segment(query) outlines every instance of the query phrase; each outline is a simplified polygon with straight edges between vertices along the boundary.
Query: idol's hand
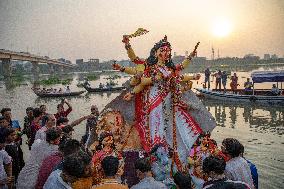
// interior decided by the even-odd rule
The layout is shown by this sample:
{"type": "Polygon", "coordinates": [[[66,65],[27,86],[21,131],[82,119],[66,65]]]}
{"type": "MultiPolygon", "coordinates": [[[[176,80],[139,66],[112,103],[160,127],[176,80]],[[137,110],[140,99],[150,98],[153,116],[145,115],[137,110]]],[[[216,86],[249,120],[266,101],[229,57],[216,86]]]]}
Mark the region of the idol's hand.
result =
{"type": "Polygon", "coordinates": [[[129,36],[127,35],[123,35],[123,37],[122,42],[126,44],[126,45],[130,43],[129,36]]]}
{"type": "Polygon", "coordinates": [[[192,51],[188,57],[189,61],[190,60],[197,55],[197,51],[193,51],[193,53],[192,51]]]}
{"type": "Polygon", "coordinates": [[[194,77],[195,80],[199,80],[201,76],[200,74],[196,74],[194,77]]]}
{"type": "Polygon", "coordinates": [[[129,101],[130,101],[133,95],[132,96],[131,92],[128,92],[123,98],[124,100],[129,101]]]}
{"type": "Polygon", "coordinates": [[[120,70],[121,69],[121,65],[120,65],[116,63],[112,64],[114,70],[120,70]]]}

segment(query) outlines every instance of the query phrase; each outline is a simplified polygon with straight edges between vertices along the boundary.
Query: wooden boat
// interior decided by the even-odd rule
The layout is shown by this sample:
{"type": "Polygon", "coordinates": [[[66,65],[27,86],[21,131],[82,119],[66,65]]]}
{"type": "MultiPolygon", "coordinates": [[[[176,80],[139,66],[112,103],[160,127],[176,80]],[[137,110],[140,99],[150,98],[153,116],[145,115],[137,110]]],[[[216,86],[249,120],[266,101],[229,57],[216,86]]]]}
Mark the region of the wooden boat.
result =
{"type": "Polygon", "coordinates": [[[284,96],[282,88],[282,83],[284,80],[284,71],[266,71],[264,72],[253,72],[251,75],[253,81],[253,85],[254,87],[255,83],[270,82],[277,82],[277,86],[279,81],[280,83],[281,81],[281,86],[280,95],[276,96],[274,96],[268,95],[270,91],[269,89],[259,89],[255,90],[253,86],[253,88],[252,95],[248,95],[244,94],[244,90],[240,89],[237,90],[237,94],[233,94],[231,90],[227,90],[226,92],[222,91],[211,90],[199,88],[196,88],[197,91],[201,93],[199,94],[205,97],[205,98],[219,100],[228,102],[232,102],[257,103],[273,105],[284,105],[284,96]]]}
{"type": "Polygon", "coordinates": [[[43,93],[34,91],[35,94],[40,97],[65,97],[74,96],[78,96],[86,91],[71,92],[69,93],[43,93]]]}
{"type": "Polygon", "coordinates": [[[93,88],[86,86],[82,86],[89,92],[107,92],[111,91],[109,92],[114,91],[119,91],[125,89],[125,87],[121,86],[122,87],[117,87],[103,88],[93,88]]]}

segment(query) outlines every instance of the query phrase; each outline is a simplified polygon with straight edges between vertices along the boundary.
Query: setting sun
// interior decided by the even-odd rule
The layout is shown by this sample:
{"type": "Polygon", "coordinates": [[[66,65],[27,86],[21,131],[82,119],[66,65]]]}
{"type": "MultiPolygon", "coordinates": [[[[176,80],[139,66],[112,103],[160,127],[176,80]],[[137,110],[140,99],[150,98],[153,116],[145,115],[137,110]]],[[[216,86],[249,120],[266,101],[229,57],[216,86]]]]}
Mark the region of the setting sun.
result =
{"type": "Polygon", "coordinates": [[[219,19],[214,21],[212,26],[213,34],[218,37],[225,37],[229,35],[232,30],[232,27],[230,22],[226,19],[219,19]]]}

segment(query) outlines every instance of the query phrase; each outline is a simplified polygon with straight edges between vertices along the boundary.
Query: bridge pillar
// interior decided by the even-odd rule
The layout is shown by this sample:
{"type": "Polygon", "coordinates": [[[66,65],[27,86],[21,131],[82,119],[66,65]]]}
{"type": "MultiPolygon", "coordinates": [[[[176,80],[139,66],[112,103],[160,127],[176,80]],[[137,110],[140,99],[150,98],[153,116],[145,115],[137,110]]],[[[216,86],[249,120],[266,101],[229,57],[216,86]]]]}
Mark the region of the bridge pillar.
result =
{"type": "Polygon", "coordinates": [[[11,62],[10,61],[12,60],[8,59],[1,59],[2,61],[2,67],[4,78],[11,77],[12,72],[11,71],[11,62]]]}
{"type": "Polygon", "coordinates": [[[54,74],[55,70],[54,66],[52,64],[48,64],[49,68],[49,74],[52,74],[50,75],[54,74]]]}
{"type": "Polygon", "coordinates": [[[33,61],[32,63],[31,61],[32,65],[32,72],[33,74],[37,74],[38,75],[40,71],[39,69],[39,65],[38,62],[33,61]]]}

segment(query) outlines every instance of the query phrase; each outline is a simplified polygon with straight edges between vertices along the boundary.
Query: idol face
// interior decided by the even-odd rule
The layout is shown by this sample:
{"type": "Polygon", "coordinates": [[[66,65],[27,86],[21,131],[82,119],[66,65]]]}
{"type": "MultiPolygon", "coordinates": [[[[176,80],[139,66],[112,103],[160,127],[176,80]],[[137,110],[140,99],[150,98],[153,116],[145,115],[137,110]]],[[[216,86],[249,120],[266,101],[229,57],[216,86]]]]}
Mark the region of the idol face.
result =
{"type": "Polygon", "coordinates": [[[171,52],[171,48],[168,46],[163,46],[159,48],[156,53],[156,57],[159,58],[157,59],[164,62],[169,60],[170,58],[171,52]]]}

